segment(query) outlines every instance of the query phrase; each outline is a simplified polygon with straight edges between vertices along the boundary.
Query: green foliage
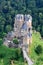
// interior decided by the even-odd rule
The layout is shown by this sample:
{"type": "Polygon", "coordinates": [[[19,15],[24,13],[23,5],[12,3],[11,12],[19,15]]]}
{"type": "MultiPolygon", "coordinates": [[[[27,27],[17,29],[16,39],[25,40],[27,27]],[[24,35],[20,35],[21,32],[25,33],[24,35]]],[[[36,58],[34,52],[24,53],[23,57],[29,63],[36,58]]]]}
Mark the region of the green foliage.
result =
{"type": "Polygon", "coordinates": [[[4,25],[6,20],[5,19],[1,14],[0,17],[0,32],[4,31],[4,25]]]}
{"type": "Polygon", "coordinates": [[[33,60],[34,64],[32,65],[43,65],[43,40],[39,38],[41,37],[39,32],[35,32],[35,30],[32,35],[32,43],[30,47],[30,51],[29,55],[32,60],[33,60]],[[42,52],[39,54],[36,53],[35,50],[38,45],[40,45],[42,49],[42,52]]]}
{"type": "Polygon", "coordinates": [[[0,38],[0,47],[3,43],[3,39],[0,38]]]}
{"type": "Polygon", "coordinates": [[[4,47],[6,46],[0,46],[0,50],[1,48],[0,53],[0,58],[2,59],[3,57],[4,62],[3,60],[4,64],[5,65],[10,65],[11,64],[11,60],[18,61],[18,60],[22,62],[23,62],[24,59],[23,58],[22,52],[20,48],[13,48],[15,49],[4,47]]]}
{"type": "Polygon", "coordinates": [[[38,54],[42,53],[42,49],[41,45],[39,45],[35,48],[35,52],[38,54]]]}
{"type": "Polygon", "coordinates": [[[14,38],[13,41],[13,43],[18,44],[19,42],[17,38],[14,38]]]}
{"type": "Polygon", "coordinates": [[[34,29],[40,32],[42,37],[43,37],[42,32],[43,34],[43,28],[40,26],[43,26],[43,0],[17,0],[19,1],[15,0],[8,0],[10,1],[6,0],[2,0],[4,1],[0,0],[0,8],[1,6],[0,11],[0,32],[3,32],[1,31],[6,32],[7,32],[11,30],[14,26],[14,18],[16,14],[20,13],[21,15],[21,13],[24,14],[28,14],[32,15],[33,19],[32,26],[33,24],[33,29],[34,29]],[[10,25],[10,26],[9,27],[9,25],[10,25]]]}
{"type": "Polygon", "coordinates": [[[43,39],[43,26],[41,26],[41,32],[40,32],[43,39]]]}
{"type": "Polygon", "coordinates": [[[6,28],[6,32],[8,32],[12,30],[12,27],[9,25],[7,25],[6,28]]]}
{"type": "Polygon", "coordinates": [[[1,32],[0,34],[0,38],[4,38],[6,35],[6,33],[5,32],[1,32]]]}

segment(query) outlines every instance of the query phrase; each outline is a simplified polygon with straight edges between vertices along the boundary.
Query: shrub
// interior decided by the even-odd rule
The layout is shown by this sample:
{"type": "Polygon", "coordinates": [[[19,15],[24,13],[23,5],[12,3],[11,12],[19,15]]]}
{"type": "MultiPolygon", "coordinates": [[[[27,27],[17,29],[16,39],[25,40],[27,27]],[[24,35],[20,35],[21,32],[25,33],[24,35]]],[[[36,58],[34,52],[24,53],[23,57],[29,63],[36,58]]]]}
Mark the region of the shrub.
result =
{"type": "Polygon", "coordinates": [[[39,45],[35,48],[35,52],[38,54],[42,53],[42,49],[41,45],[39,45]]]}
{"type": "Polygon", "coordinates": [[[0,38],[4,38],[5,35],[6,37],[6,33],[5,32],[1,32],[0,34],[0,38]]]}
{"type": "Polygon", "coordinates": [[[6,32],[8,32],[12,30],[12,26],[11,25],[7,25],[6,28],[6,32]]]}
{"type": "Polygon", "coordinates": [[[18,44],[19,43],[17,38],[14,38],[13,41],[13,43],[18,44]]]}
{"type": "Polygon", "coordinates": [[[0,58],[4,58],[5,56],[5,54],[4,53],[0,53],[0,58]]]}

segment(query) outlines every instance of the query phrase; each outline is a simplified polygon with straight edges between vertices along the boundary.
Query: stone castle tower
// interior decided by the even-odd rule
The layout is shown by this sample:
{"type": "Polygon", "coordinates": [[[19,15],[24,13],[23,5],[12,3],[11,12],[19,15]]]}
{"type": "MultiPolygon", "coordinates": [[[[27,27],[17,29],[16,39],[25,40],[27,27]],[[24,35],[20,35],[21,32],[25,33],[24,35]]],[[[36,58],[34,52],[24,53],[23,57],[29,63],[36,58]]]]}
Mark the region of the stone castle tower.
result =
{"type": "Polygon", "coordinates": [[[18,14],[15,16],[15,20],[14,29],[15,35],[16,37],[20,37],[21,38],[22,36],[23,40],[23,44],[27,44],[32,43],[32,17],[28,14],[29,15],[18,14]]]}
{"type": "Polygon", "coordinates": [[[23,24],[24,20],[24,16],[21,14],[19,14],[15,16],[15,18],[14,29],[15,35],[16,37],[20,37],[21,35],[21,28],[23,24]]]}

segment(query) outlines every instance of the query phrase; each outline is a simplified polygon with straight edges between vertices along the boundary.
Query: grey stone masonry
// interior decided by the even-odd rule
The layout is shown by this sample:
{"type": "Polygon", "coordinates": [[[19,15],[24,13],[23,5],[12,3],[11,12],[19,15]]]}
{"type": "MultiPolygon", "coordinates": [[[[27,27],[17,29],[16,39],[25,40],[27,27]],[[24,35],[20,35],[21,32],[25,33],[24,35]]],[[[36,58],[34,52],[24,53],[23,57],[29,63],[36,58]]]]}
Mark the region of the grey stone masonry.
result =
{"type": "Polygon", "coordinates": [[[32,43],[32,19],[31,15],[27,14],[29,15],[17,14],[15,17],[14,30],[15,35],[16,37],[20,37],[23,36],[23,42],[24,44],[26,39],[27,39],[26,43],[29,44],[29,42],[32,43]],[[26,38],[25,39],[25,37],[26,37],[26,38]]]}

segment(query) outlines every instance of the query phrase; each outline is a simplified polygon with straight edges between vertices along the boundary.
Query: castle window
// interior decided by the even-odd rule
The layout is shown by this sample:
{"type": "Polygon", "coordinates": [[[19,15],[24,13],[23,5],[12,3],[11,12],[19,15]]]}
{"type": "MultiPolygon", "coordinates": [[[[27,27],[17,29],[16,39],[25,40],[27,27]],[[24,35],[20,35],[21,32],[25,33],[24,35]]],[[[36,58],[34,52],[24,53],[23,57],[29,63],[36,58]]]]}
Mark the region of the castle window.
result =
{"type": "Polygon", "coordinates": [[[22,20],[22,15],[21,18],[22,20]]]}
{"type": "Polygon", "coordinates": [[[32,29],[30,28],[27,30],[30,31],[32,29]]]}

